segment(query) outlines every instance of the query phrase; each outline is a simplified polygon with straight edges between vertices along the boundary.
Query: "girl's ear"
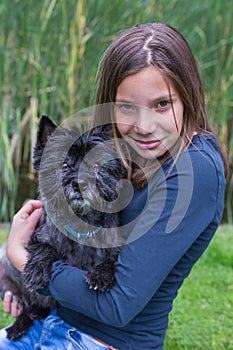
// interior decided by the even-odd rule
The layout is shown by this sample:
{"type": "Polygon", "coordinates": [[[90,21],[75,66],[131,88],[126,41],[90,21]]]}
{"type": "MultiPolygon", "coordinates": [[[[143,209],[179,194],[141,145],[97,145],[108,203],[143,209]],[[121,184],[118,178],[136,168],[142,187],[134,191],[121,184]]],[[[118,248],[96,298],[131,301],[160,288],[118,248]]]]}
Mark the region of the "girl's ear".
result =
{"type": "Polygon", "coordinates": [[[48,116],[43,115],[40,120],[39,123],[39,130],[38,130],[36,143],[34,148],[33,159],[33,166],[36,171],[39,171],[40,163],[43,152],[43,151],[48,140],[51,135],[57,127],[51,120],[48,116]]]}

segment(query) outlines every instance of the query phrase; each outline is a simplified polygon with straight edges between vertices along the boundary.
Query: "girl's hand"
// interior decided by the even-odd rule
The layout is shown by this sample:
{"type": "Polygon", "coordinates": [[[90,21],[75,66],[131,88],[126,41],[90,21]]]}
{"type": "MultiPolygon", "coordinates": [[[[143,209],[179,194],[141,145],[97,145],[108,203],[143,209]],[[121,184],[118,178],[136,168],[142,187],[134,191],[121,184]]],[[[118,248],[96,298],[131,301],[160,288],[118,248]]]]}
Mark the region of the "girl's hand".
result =
{"type": "Polygon", "coordinates": [[[10,313],[12,317],[16,317],[19,316],[22,311],[22,307],[15,296],[14,295],[13,296],[11,291],[6,291],[3,298],[3,308],[4,312],[9,313],[10,313]]]}
{"type": "Polygon", "coordinates": [[[7,243],[7,255],[12,264],[21,272],[23,271],[28,258],[28,254],[26,248],[32,234],[33,233],[42,213],[42,203],[38,200],[31,200],[25,204],[14,216],[7,243]]]}

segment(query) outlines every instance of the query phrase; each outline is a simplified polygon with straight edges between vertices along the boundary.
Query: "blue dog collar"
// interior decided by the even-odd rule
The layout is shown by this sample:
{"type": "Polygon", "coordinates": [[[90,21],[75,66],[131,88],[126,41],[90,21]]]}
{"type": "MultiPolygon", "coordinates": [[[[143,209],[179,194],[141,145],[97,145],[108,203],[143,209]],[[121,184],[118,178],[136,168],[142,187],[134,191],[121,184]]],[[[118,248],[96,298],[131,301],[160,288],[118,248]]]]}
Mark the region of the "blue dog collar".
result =
{"type": "Polygon", "coordinates": [[[103,226],[106,221],[108,214],[109,213],[105,213],[103,221],[104,222],[100,225],[94,230],[89,231],[85,233],[81,233],[77,232],[68,225],[64,225],[65,230],[70,234],[77,239],[83,238],[87,238],[92,237],[98,233],[103,227],[103,226]]]}

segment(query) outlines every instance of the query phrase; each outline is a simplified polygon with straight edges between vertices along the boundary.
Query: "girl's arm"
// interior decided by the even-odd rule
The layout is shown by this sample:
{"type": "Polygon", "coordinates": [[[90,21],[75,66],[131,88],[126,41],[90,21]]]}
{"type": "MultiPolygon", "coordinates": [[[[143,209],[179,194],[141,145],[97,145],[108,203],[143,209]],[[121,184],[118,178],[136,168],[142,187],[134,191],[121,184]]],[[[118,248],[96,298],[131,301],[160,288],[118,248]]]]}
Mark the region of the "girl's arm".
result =
{"type": "Polygon", "coordinates": [[[22,272],[27,261],[27,254],[26,248],[32,234],[33,233],[42,213],[42,203],[38,200],[31,200],[25,204],[14,216],[10,231],[7,242],[7,255],[12,264],[21,272],[22,272]]]}
{"type": "MultiPolygon", "coordinates": [[[[25,265],[27,261],[27,252],[25,248],[39,220],[42,213],[42,203],[37,200],[31,200],[22,207],[14,216],[10,231],[7,242],[7,253],[8,257],[11,262],[18,270],[22,272],[25,265]]],[[[9,313],[14,317],[16,317],[22,312],[22,308],[18,301],[11,291],[5,291],[3,298],[3,308],[4,312],[9,313]]]]}

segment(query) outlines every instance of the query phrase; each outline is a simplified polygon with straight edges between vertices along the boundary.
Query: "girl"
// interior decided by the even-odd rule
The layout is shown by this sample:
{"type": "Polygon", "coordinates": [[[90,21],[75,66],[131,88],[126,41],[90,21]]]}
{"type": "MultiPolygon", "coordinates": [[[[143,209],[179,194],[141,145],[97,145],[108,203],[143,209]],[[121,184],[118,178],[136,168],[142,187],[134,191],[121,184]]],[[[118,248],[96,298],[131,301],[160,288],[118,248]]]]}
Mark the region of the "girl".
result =
{"type": "MultiPolygon", "coordinates": [[[[204,252],[213,236],[220,222],[223,210],[225,181],[224,170],[224,158],[218,145],[218,141],[206,117],[202,85],[195,60],[189,46],[180,33],[168,25],[161,23],[151,23],[136,26],[127,30],[112,43],[103,57],[100,67],[100,75],[96,98],[96,106],[111,106],[114,113],[95,113],[94,124],[108,123],[110,114],[117,146],[121,157],[125,156],[118,140],[123,139],[131,161],[128,166],[129,176],[134,188],[132,200],[120,213],[122,229],[128,232],[128,241],[122,249],[116,264],[116,285],[108,293],[89,290],[84,280],[84,272],[61,261],[54,263],[47,291],[59,302],[57,310],[43,321],[36,321],[28,334],[19,341],[11,342],[5,338],[5,330],[1,332],[0,344],[2,349],[98,349],[97,344],[81,347],[80,331],[87,333],[119,350],[134,349],[163,349],[169,314],[178,291],[194,264],[204,252]]],[[[14,218],[8,242],[8,255],[13,264],[22,272],[27,260],[27,254],[25,247],[40,215],[40,203],[31,201],[14,218]]],[[[99,348],[111,346],[98,344],[99,348]]]]}

